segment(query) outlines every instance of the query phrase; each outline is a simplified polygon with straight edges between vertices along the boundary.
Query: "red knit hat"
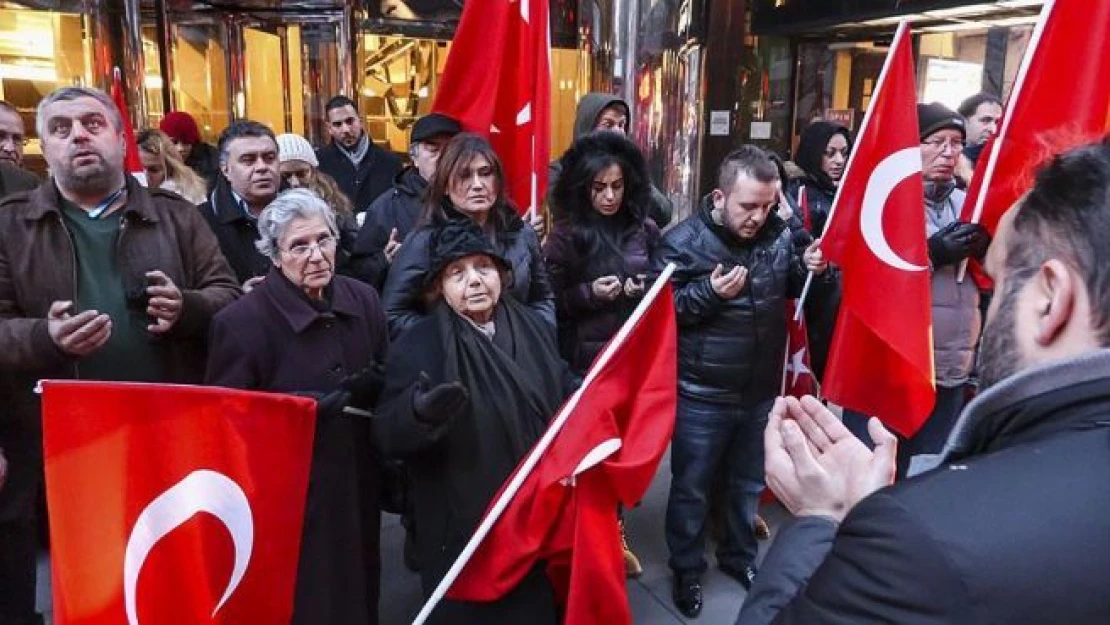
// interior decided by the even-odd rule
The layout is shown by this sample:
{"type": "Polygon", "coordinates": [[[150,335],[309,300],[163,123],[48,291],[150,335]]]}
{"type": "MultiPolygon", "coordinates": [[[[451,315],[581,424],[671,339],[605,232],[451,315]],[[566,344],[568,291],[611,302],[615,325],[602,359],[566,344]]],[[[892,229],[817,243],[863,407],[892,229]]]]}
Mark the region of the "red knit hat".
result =
{"type": "Polygon", "coordinates": [[[185,144],[194,145],[200,143],[200,135],[198,127],[193,117],[185,112],[177,111],[166,114],[158,127],[172,139],[185,144]]]}

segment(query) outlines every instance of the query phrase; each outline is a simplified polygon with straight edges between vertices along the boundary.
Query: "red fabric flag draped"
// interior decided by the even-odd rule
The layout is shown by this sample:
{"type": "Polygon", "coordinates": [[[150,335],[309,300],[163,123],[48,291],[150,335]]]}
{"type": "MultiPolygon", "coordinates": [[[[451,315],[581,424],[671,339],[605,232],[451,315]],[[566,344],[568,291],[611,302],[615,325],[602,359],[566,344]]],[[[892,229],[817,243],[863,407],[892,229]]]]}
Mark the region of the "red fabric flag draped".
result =
{"type": "Polygon", "coordinates": [[[787,306],[788,336],[782,387],[782,395],[787,396],[799,397],[818,394],[818,386],[811,367],[810,354],[806,321],[804,314],[795,319],[797,300],[789,300],[787,306]]]}
{"type": "Polygon", "coordinates": [[[895,37],[836,198],[823,245],[826,256],[843,270],[843,295],[822,386],[825,397],[845,407],[878,417],[888,426],[905,436],[914,435],[931,411],[935,400],[931,329],[931,307],[920,148],[916,110],[916,82],[908,27],[903,23],[895,37]]]}
{"type": "Polygon", "coordinates": [[[532,210],[539,211],[546,191],[548,162],[550,158],[550,59],[549,8],[547,0],[484,0],[465,4],[434,102],[433,110],[458,119],[466,130],[488,137],[503,163],[508,193],[522,214],[532,210]]]}
{"type": "Polygon", "coordinates": [[[1063,147],[1100,137],[1107,131],[1110,106],[1110,2],[1083,0],[1048,0],[1044,6],[1005,108],[999,133],[984,149],[977,165],[964,207],[963,220],[980,222],[993,234],[1002,215],[1031,187],[1036,166],[1063,147]]]}
{"type": "Polygon", "coordinates": [[[631,623],[616,512],[618,503],[630,508],[640,501],[650,484],[673,431],[676,400],[676,328],[670,283],[660,288],[642,316],[605,364],[599,357],[600,368],[560,412],[569,411],[569,416],[551,445],[449,591],[451,598],[481,601],[494,600],[512,589],[539,560],[549,561],[548,574],[566,601],[565,625],[626,625],[631,623]]]}
{"type": "Polygon", "coordinates": [[[137,178],[142,184],[146,185],[145,172],[138,150],[133,127],[130,117],[126,99],[122,85],[120,68],[113,68],[113,80],[111,90],[111,96],[120,112],[126,144],[125,149],[125,160],[124,164],[125,170],[137,178]]]}
{"type": "Polygon", "coordinates": [[[315,401],[283,395],[183,386],[79,382],[45,382],[43,393],[44,454],[54,579],[55,621],[60,625],[150,625],[188,623],[290,623],[293,595],[314,428],[315,401]]]}

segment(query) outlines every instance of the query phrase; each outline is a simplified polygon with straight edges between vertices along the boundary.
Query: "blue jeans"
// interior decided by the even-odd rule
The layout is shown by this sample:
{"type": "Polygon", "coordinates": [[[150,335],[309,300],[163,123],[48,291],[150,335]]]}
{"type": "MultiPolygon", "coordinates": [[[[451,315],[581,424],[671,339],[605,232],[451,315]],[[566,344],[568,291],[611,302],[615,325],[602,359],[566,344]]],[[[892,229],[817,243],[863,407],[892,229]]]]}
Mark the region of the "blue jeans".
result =
{"type": "MultiPolygon", "coordinates": [[[[936,401],[933,411],[913,438],[907,439],[898,435],[899,447],[897,457],[897,479],[905,478],[911,457],[921,454],[936,454],[942,450],[952,429],[964,406],[967,389],[966,384],[955,387],[936,386],[936,401]]],[[[854,411],[844,410],[843,419],[845,426],[870,447],[874,446],[867,429],[868,417],[854,411]]]]}
{"type": "Polygon", "coordinates": [[[754,562],[758,549],[754,528],[760,495],[764,487],[764,461],[763,434],[772,402],[768,401],[751,410],[695,400],[679,395],[671,459],[672,479],[666,515],[665,532],[670,554],[670,567],[677,574],[705,572],[707,566],[705,558],[705,532],[709,491],[718,472],[724,472],[726,485],[724,538],[717,550],[718,564],[741,570],[754,562]]]}

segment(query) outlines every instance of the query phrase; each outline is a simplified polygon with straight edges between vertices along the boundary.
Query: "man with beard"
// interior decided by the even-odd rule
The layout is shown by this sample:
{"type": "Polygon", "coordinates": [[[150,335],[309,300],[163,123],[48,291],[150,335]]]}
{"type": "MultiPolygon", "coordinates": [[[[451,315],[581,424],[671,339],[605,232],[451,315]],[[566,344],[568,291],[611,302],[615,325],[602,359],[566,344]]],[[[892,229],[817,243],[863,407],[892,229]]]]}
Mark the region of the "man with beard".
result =
{"type": "Polygon", "coordinates": [[[52,176],[34,191],[0,200],[0,443],[9,466],[7,482],[0,494],[0,623],[22,625],[34,622],[36,537],[42,518],[43,459],[39,405],[33,389],[37,380],[49,378],[151,382],[197,383],[202,382],[207,325],[215,312],[236,298],[240,291],[214,237],[194,207],[174,193],[143,187],[124,171],[125,138],[120,113],[106,93],[90,88],[66,87],[49,94],[37,108],[37,129],[52,176]]]}
{"type": "MultiPolygon", "coordinates": [[[[672,480],[666,514],[666,536],[673,575],[672,601],[684,616],[694,619],[702,610],[701,576],[707,568],[705,549],[709,490],[718,475],[724,482],[725,528],[716,549],[719,569],[747,589],[755,575],[755,560],[758,549],[754,526],[763,483],[762,434],[771,403],[781,387],[787,332],[786,300],[799,295],[809,270],[822,275],[827,266],[816,241],[803,251],[796,248],[791,230],[775,211],[779,203],[780,173],[766,152],[748,144],[728,155],[719,168],[718,187],[696,213],[670,230],[657,247],[652,263],[658,271],[673,261],[677,266],[672,278],[676,316],[679,327],[678,368],[678,401],[671,459],[672,480]]],[[[816,282],[819,289],[826,285],[824,277],[816,282]]]]}
{"type": "Polygon", "coordinates": [[[218,140],[218,146],[221,176],[209,198],[199,209],[219,241],[220,247],[245,291],[250,291],[269,271],[272,262],[257,250],[255,243],[258,237],[257,217],[278,194],[280,176],[279,172],[278,147],[274,133],[263,124],[249,120],[240,120],[233,123],[222,132],[218,140]]]}
{"type": "Polygon", "coordinates": [[[345,96],[335,96],[328,101],[325,107],[328,132],[332,139],[331,144],[317,151],[319,169],[333,178],[350,200],[356,214],[364,212],[372,202],[389,189],[402,168],[401,160],[391,152],[374,144],[364,129],[362,118],[353,101],[345,96]]]}
{"type": "Polygon", "coordinates": [[[980,155],[987,141],[998,132],[1003,110],[1003,103],[997,96],[986,93],[979,93],[964,100],[958,108],[958,112],[967,120],[967,146],[960,157],[956,175],[965,185],[969,184],[980,155]]]}
{"type": "Polygon", "coordinates": [[[1110,576],[1110,481],[1110,324],[1110,246],[1103,235],[1110,226],[1110,142],[1104,141],[1059,155],[1039,173],[1031,193],[1003,218],[986,261],[998,293],[989,310],[980,359],[984,391],[964,410],[936,469],[892,486],[896,440],[874,419],[869,426],[878,444],[873,453],[847,432],[830,412],[812,398],[777,400],[765,434],[767,480],[781,502],[799,518],[778,534],[736,624],[878,624],[1061,623],[1087,625],[1106,623],[1110,603],[1104,584],[1110,576]]]}

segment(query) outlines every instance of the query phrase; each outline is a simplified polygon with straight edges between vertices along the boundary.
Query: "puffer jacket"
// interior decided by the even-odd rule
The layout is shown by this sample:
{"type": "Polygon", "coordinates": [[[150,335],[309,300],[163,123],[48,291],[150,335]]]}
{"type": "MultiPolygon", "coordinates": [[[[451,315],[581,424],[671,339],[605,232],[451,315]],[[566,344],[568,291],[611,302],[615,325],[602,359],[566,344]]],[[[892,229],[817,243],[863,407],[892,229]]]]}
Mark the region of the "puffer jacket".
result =
{"type": "MultiPolygon", "coordinates": [[[[800,294],[808,273],[788,225],[773,213],[753,240],[741,241],[723,226],[713,222],[711,202],[703,202],[699,210],[667,233],[654,255],[653,264],[658,273],[671,261],[677,266],[672,278],[679,335],[678,361],[680,394],[702,401],[752,407],[780,394],[786,339],[786,301],[800,294]],[[728,270],[738,264],[749,268],[747,282],[738,296],[730,300],[721,299],[712,289],[709,277],[718,263],[728,270]]],[[[820,289],[827,281],[821,276],[815,280],[815,288],[820,289]]]]}
{"type": "Polygon", "coordinates": [[[575,373],[582,375],[638,304],[639,298],[630,298],[622,292],[614,301],[601,301],[592,294],[592,281],[605,275],[616,275],[622,281],[650,273],[651,254],[660,239],[659,228],[648,218],[639,224],[632,224],[621,233],[619,271],[614,271],[613,262],[590,254],[583,230],[586,226],[566,221],[557,222],[544,244],[544,251],[556,304],[560,352],[575,373]]]}
{"type": "MultiPolygon", "coordinates": [[[[939,386],[954,387],[966,382],[974,365],[975,349],[981,330],[981,320],[979,308],[980,294],[975,282],[968,275],[961,284],[957,279],[960,263],[933,270],[931,278],[932,317],[936,382],[939,386]]],[[[927,237],[960,218],[966,194],[952,185],[936,186],[927,182],[925,202],[927,237]]]]}

